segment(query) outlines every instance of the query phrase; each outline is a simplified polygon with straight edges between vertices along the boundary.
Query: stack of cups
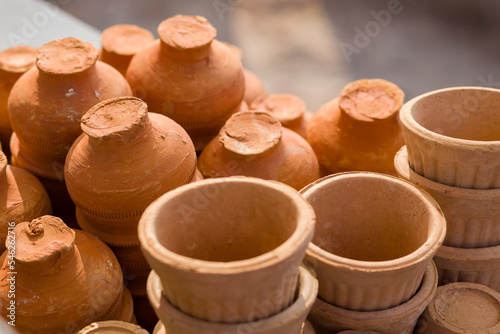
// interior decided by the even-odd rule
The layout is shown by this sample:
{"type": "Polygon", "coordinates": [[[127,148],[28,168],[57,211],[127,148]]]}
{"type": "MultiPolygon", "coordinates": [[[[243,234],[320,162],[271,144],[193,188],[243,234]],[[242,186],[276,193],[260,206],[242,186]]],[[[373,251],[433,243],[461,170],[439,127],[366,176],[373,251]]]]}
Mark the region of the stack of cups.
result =
{"type": "Polygon", "coordinates": [[[151,204],[144,213],[139,224],[139,237],[142,249],[153,270],[148,279],[148,295],[151,303],[162,324],[157,325],[159,331],[170,334],[226,334],[247,333],[262,334],[281,333],[300,334],[317,294],[318,284],[314,276],[308,269],[300,266],[314,232],[315,220],[314,209],[294,189],[283,184],[247,177],[232,177],[206,180],[183,186],[167,193],[151,204]]]}
{"type": "Polygon", "coordinates": [[[317,334],[335,333],[345,330],[368,330],[385,334],[391,333],[408,334],[412,332],[419,316],[430,302],[437,288],[437,271],[431,259],[442,243],[446,233],[445,220],[435,201],[410,183],[388,175],[369,172],[349,172],[328,176],[315,182],[301,190],[303,197],[309,201],[315,210],[317,219],[315,235],[307,250],[306,261],[315,269],[319,283],[318,297],[309,316],[310,320],[317,334]]]}
{"type": "Polygon", "coordinates": [[[447,222],[447,234],[442,246],[434,258],[438,271],[440,285],[455,282],[467,282],[484,284],[500,292],[500,114],[497,110],[500,106],[500,90],[476,87],[458,87],[434,91],[415,98],[404,105],[400,115],[404,131],[406,144],[396,155],[395,164],[399,177],[420,186],[437,201],[443,212],[447,222]]]}

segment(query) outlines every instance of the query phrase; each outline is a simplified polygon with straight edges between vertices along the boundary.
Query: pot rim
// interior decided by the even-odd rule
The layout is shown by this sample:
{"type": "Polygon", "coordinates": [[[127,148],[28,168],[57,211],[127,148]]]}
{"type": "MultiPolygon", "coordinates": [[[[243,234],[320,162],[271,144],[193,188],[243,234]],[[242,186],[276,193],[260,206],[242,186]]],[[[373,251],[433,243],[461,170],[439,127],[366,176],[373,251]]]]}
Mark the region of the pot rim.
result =
{"type": "Polygon", "coordinates": [[[438,143],[443,146],[450,146],[459,149],[470,149],[491,152],[500,151],[500,140],[494,141],[486,141],[462,139],[439,134],[426,128],[418,123],[414,118],[412,112],[414,105],[427,97],[447,92],[464,90],[473,91],[481,90],[496,93],[500,96],[500,89],[497,89],[485,87],[463,86],[459,86],[436,90],[417,96],[404,104],[400,111],[400,120],[403,126],[403,129],[407,129],[416,135],[427,140],[431,140],[438,143]]]}
{"type": "Polygon", "coordinates": [[[119,333],[144,334],[148,333],[147,331],[138,325],[120,320],[105,320],[103,321],[93,322],[80,330],[77,334],[98,334],[102,329],[111,330],[115,330],[119,333]]]}
{"type": "Polygon", "coordinates": [[[443,242],[446,234],[446,222],[444,216],[438,204],[429,194],[415,186],[410,182],[385,174],[373,172],[354,171],[333,174],[319,179],[303,188],[300,192],[304,197],[308,192],[313,191],[315,187],[330,183],[341,178],[361,177],[382,178],[390,182],[398,183],[405,188],[421,198],[430,212],[429,223],[429,235],[426,241],[421,246],[411,253],[395,259],[382,261],[368,261],[356,260],[336,255],[321,248],[311,241],[306,252],[307,255],[336,268],[343,268],[347,270],[356,271],[386,272],[406,268],[425,261],[434,255],[443,242]]]}
{"type": "Polygon", "coordinates": [[[141,248],[157,261],[175,266],[179,270],[210,274],[237,274],[252,271],[277,264],[288,258],[292,257],[298,250],[301,244],[308,244],[313,234],[316,220],[314,210],[310,204],[293,188],[279,182],[260,179],[252,177],[238,176],[228,177],[204,180],[184,185],[166,193],[150,204],[141,217],[138,227],[138,233],[141,244],[141,248]],[[297,226],[292,234],[280,245],[268,252],[248,259],[224,262],[201,260],[178,254],[166,248],[159,242],[155,227],[159,219],[158,210],[173,198],[183,193],[215,185],[227,185],[228,183],[239,185],[244,183],[251,184],[258,184],[262,187],[270,188],[289,198],[291,203],[297,207],[297,226]]]}

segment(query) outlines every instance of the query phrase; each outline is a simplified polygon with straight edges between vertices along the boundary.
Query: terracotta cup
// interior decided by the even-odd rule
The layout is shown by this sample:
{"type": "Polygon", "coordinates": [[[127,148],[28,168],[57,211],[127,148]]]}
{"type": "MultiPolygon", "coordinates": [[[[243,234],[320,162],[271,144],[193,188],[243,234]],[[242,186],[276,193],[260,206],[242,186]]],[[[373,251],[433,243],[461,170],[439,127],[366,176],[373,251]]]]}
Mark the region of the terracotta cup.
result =
{"type": "Polygon", "coordinates": [[[197,318],[214,322],[229,323],[254,321],[281,312],[293,302],[298,276],[298,269],[314,231],[315,217],[312,207],[292,188],[282,184],[248,177],[232,177],[201,181],[180,187],[163,195],[146,209],[139,223],[139,237],[143,251],[149,263],[161,278],[164,293],[168,301],[183,312],[197,318]]]}
{"type": "Polygon", "coordinates": [[[444,214],[447,224],[447,232],[443,244],[451,247],[470,248],[488,247],[500,244],[500,189],[470,189],[450,186],[435,182],[420,175],[410,168],[408,161],[407,147],[403,147],[398,153],[395,158],[395,166],[400,178],[411,182],[422,188],[436,200],[444,214]]]}
{"type": "Polygon", "coordinates": [[[420,287],[415,295],[407,301],[395,307],[377,311],[354,311],[330,305],[319,298],[317,298],[308,318],[314,326],[317,334],[323,334],[336,333],[345,329],[371,330],[381,334],[411,334],[417,322],[418,318],[431,301],[437,290],[437,274],[435,265],[431,262],[427,267],[420,287]]]}
{"type": "Polygon", "coordinates": [[[430,92],[419,96],[406,103],[401,110],[400,115],[407,147],[410,165],[414,171],[429,179],[440,183],[458,187],[479,189],[500,188],[500,132],[498,128],[500,121],[500,114],[496,111],[500,104],[500,90],[496,89],[479,87],[455,87],[430,92]]]}
{"type": "Polygon", "coordinates": [[[134,324],[121,321],[102,321],[100,322],[95,322],[91,324],[80,330],[77,334],[148,334],[148,331],[144,329],[139,326],[134,324]]]}
{"type": "MultiPolygon", "coordinates": [[[[267,318],[254,321],[228,324],[228,323],[211,322],[192,317],[180,311],[171,304],[162,293],[162,285],[159,277],[153,270],[148,280],[148,292],[149,298],[157,314],[166,329],[165,333],[180,334],[237,334],[241,333],[264,334],[274,334],[278,333],[297,334],[302,333],[303,323],[313,304],[317,294],[317,281],[309,270],[300,266],[298,285],[295,298],[290,306],[278,313],[267,318]]],[[[273,295],[268,295],[266,299],[272,303],[273,295]]]]}
{"type": "Polygon", "coordinates": [[[427,266],[444,239],[446,231],[445,219],[436,202],[428,195],[422,192],[412,184],[384,174],[364,172],[352,172],[332,175],[319,180],[301,190],[302,195],[311,203],[316,212],[317,220],[316,233],[308,248],[306,259],[317,272],[319,283],[319,296],[324,301],[341,308],[359,311],[374,311],[394,307],[410,299],[418,289],[427,266]]]}
{"type": "Polygon", "coordinates": [[[476,333],[489,334],[493,334],[500,333],[500,293],[483,285],[471,283],[452,283],[438,288],[436,294],[425,311],[414,333],[417,334],[472,334],[476,333]]]}
{"type": "MultiPolygon", "coordinates": [[[[306,321],[303,325],[301,334],[315,334],[315,333],[314,329],[310,323],[311,322],[306,321]]],[[[153,333],[154,334],[168,334],[162,322],[160,320],[155,327],[153,333]]]]}

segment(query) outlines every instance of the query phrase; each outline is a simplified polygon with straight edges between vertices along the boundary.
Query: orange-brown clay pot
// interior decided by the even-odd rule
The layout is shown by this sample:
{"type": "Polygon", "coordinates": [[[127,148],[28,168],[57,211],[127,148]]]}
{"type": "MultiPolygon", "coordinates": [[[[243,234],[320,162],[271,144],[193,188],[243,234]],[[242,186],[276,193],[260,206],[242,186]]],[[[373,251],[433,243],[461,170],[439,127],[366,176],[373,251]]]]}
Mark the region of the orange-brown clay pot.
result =
{"type": "Polygon", "coordinates": [[[351,172],[338,174],[323,178],[303,189],[301,193],[312,205],[317,216],[316,233],[307,250],[306,260],[315,269],[319,282],[319,296],[323,301],[341,308],[357,311],[377,311],[397,306],[410,299],[417,291],[421,283],[425,270],[444,239],[446,231],[445,219],[437,204],[431,197],[410,183],[384,174],[365,172],[351,172]]]}
{"type": "Polygon", "coordinates": [[[12,89],[8,102],[9,115],[16,139],[11,141],[12,161],[14,165],[25,168],[37,176],[62,181],[62,171],[67,153],[74,140],[81,134],[80,119],[93,105],[108,98],[126,95],[131,95],[131,90],[123,76],[110,66],[97,60],[97,50],[90,44],[75,38],[64,38],[47,43],[38,49],[36,66],[27,71],[16,83],[12,89]]]}
{"type": "Polygon", "coordinates": [[[133,56],[144,49],[155,40],[152,33],[148,30],[135,25],[123,24],[118,24],[107,28],[102,32],[101,39],[102,48],[99,52],[98,60],[100,60],[112,66],[125,76],[128,67],[133,56]]]}
{"type": "MultiPolygon", "coordinates": [[[[58,218],[51,216],[43,216],[34,220],[17,224],[15,228],[15,248],[10,247],[0,258],[0,304],[11,305],[12,296],[8,297],[10,286],[15,280],[15,307],[16,329],[22,333],[73,333],[94,321],[117,320],[123,316],[123,292],[122,273],[115,257],[109,248],[96,237],[83,231],[70,229],[58,218]],[[10,274],[14,270],[15,274],[10,274]]],[[[9,311],[3,306],[2,313],[4,319],[9,311]]]]}
{"type": "Polygon", "coordinates": [[[80,330],[77,334],[149,334],[148,331],[139,326],[134,324],[121,321],[111,321],[107,321],[95,322],[91,324],[80,330]]]}
{"type": "Polygon", "coordinates": [[[238,175],[250,176],[282,182],[298,190],[319,178],[319,167],[317,159],[310,145],[299,135],[291,130],[282,127],[275,117],[266,112],[256,111],[249,111],[235,114],[229,119],[221,130],[218,137],[214,138],[207,146],[199,157],[199,169],[205,178],[211,178],[238,175]]]}
{"type": "Polygon", "coordinates": [[[436,294],[424,313],[414,333],[417,334],[496,334],[500,333],[500,293],[492,289],[482,285],[471,283],[452,283],[438,288],[436,294]]]}
{"type": "Polygon", "coordinates": [[[297,96],[290,94],[272,94],[268,95],[262,95],[253,101],[250,106],[250,109],[255,110],[265,111],[270,113],[277,118],[280,123],[285,127],[291,129],[305,138],[306,136],[306,131],[307,123],[313,116],[313,114],[307,111],[305,102],[297,96]]]}
{"type": "Polygon", "coordinates": [[[12,131],[8,113],[8,97],[13,86],[20,76],[35,65],[36,55],[36,49],[29,46],[15,46],[0,52],[0,142],[4,143],[3,151],[9,159],[10,153],[9,144],[12,131]]]}
{"type": "Polygon", "coordinates": [[[316,153],[320,164],[331,173],[347,171],[369,171],[386,173],[396,175],[393,164],[393,160],[396,153],[404,144],[403,134],[398,118],[398,112],[403,104],[404,94],[396,85],[381,79],[363,79],[348,84],[343,90],[340,97],[327,103],[318,110],[311,119],[307,127],[307,139],[316,153]]]}
{"type": "Polygon", "coordinates": [[[216,31],[204,17],[177,15],[162,22],[157,29],[160,39],[134,57],[131,62],[126,76],[135,96],[142,98],[148,105],[151,111],[165,115],[177,122],[188,132],[194,143],[197,151],[201,150],[218,132],[230,115],[238,111],[244,95],[244,80],[241,63],[229,48],[215,40],[216,31]]]}
{"type": "Polygon", "coordinates": [[[20,223],[26,221],[30,221],[41,216],[50,214],[52,213],[51,204],[47,193],[41,183],[31,174],[23,169],[7,165],[7,158],[0,150],[0,254],[5,251],[5,243],[8,232],[8,223],[20,223]]]}
{"type": "Polygon", "coordinates": [[[279,313],[292,303],[297,284],[298,269],[314,230],[314,213],[310,205],[292,188],[281,183],[246,177],[231,177],[201,181],[180,187],[165,194],[148,207],[139,221],[139,236],[143,251],[149,263],[161,278],[164,293],[169,302],[183,312],[197,318],[213,322],[233,323],[238,322],[249,322],[279,313]]]}

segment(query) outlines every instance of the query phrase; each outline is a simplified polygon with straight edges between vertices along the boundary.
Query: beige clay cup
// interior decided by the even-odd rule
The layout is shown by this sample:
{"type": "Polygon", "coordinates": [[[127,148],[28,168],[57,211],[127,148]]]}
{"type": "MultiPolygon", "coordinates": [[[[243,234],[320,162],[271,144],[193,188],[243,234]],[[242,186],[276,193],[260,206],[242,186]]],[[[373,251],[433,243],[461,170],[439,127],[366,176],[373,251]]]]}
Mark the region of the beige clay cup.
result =
{"type": "MultiPolygon", "coordinates": [[[[301,334],[315,334],[315,333],[314,329],[310,323],[310,322],[307,321],[303,323],[301,334]]],[[[155,327],[153,333],[154,334],[168,334],[162,322],[160,320],[155,327]]]]}
{"type": "Polygon", "coordinates": [[[137,325],[128,322],[120,321],[103,321],[92,323],[79,331],[77,334],[148,334],[148,331],[137,325]]]}
{"type": "Polygon", "coordinates": [[[341,308],[358,311],[370,311],[381,310],[397,306],[409,300],[417,291],[420,285],[425,271],[435,253],[444,240],[446,229],[445,219],[436,202],[429,196],[410,183],[384,174],[365,172],[338,173],[321,179],[301,190],[302,195],[310,202],[315,210],[317,219],[315,235],[307,250],[306,260],[316,271],[319,283],[319,296],[323,301],[341,308]]]}
{"type": "Polygon", "coordinates": [[[294,189],[281,183],[246,177],[230,177],[205,180],[177,188],[163,195],[149,206],[143,214],[139,223],[139,237],[144,254],[150,265],[160,276],[164,294],[168,301],[183,312],[197,318],[214,322],[229,323],[254,321],[280,312],[292,304],[296,289],[300,264],[314,232],[315,218],[314,210],[294,189]]]}
{"type": "Polygon", "coordinates": [[[496,89],[480,87],[455,87],[430,92],[419,96],[404,104],[400,112],[400,118],[404,133],[410,165],[414,171],[431,180],[444,184],[457,187],[481,189],[500,188],[500,114],[498,110],[500,106],[500,90],[496,89]]]}

